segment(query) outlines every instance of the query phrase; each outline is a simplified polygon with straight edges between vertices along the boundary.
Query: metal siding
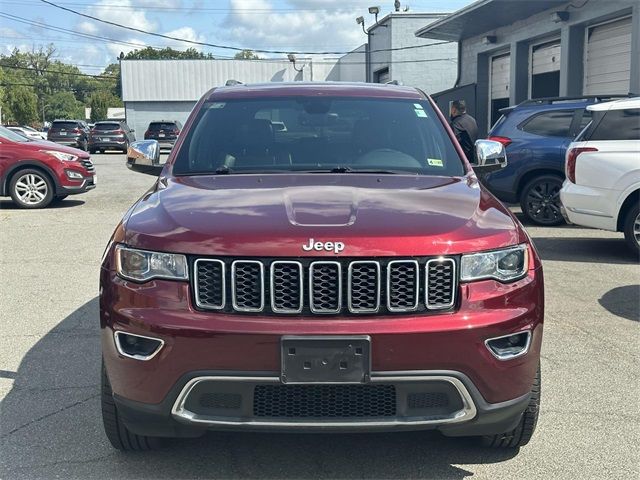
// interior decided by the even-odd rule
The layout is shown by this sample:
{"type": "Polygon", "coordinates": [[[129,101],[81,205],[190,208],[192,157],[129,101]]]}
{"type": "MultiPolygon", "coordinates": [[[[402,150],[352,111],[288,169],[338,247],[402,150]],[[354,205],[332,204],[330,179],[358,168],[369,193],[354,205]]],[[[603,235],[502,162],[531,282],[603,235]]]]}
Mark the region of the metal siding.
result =
{"type": "Polygon", "coordinates": [[[533,47],[532,58],[532,74],[534,75],[551,72],[558,71],[560,70],[561,61],[560,52],[561,49],[560,40],[556,40],[556,41],[533,47]]]}
{"type": "Polygon", "coordinates": [[[287,60],[278,61],[270,60],[251,61],[243,60],[131,60],[121,61],[123,98],[125,102],[154,101],[196,101],[211,88],[223,85],[230,78],[246,83],[278,82],[311,79],[311,65],[309,59],[300,59],[298,65],[307,64],[301,74],[293,69],[293,64],[287,60]]]}
{"type": "Polygon", "coordinates": [[[490,82],[491,86],[491,98],[494,99],[509,98],[510,70],[510,54],[493,57],[491,61],[491,73],[490,71],[491,78],[490,82]]]}
{"type": "Polygon", "coordinates": [[[631,17],[594,27],[589,30],[585,58],[585,84],[584,93],[592,95],[613,94],[623,94],[629,92],[631,55],[631,17]]]}

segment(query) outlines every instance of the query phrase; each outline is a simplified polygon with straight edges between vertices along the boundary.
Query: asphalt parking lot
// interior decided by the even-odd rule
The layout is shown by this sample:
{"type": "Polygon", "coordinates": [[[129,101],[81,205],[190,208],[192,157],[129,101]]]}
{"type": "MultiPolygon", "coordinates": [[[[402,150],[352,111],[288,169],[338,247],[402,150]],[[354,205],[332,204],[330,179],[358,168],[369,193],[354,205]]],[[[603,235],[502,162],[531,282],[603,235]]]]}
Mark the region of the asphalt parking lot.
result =
{"type": "Polygon", "coordinates": [[[98,273],[100,257],[114,227],[128,207],[152,184],[153,178],[127,171],[122,154],[93,155],[98,174],[98,189],[83,195],[69,198],[52,208],[34,211],[16,210],[8,199],[0,199],[0,429],[0,478],[79,478],[395,478],[637,478],[640,474],[640,268],[627,252],[621,235],[569,226],[558,228],[527,227],[544,260],[546,283],[546,323],[542,357],[543,389],[542,412],[533,441],[518,453],[486,450],[467,440],[445,438],[432,432],[354,435],[248,434],[216,433],[200,439],[174,441],[160,453],[122,454],[112,449],[103,433],[99,406],[98,273]]]}

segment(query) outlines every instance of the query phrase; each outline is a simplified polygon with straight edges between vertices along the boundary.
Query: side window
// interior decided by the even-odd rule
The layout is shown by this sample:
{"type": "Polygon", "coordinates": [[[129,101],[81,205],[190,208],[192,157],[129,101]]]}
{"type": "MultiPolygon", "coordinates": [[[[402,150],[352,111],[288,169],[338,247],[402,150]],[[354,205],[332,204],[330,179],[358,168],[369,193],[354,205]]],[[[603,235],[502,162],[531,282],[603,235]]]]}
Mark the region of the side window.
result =
{"type": "Polygon", "coordinates": [[[607,111],[603,118],[593,131],[590,136],[589,140],[640,140],[640,108],[629,109],[611,110],[607,111]]]}
{"type": "Polygon", "coordinates": [[[592,113],[591,111],[584,109],[582,115],[581,120],[578,128],[578,132],[582,131],[591,121],[592,119],[592,113]]]}
{"type": "Polygon", "coordinates": [[[563,137],[570,137],[570,129],[574,115],[574,110],[564,110],[562,111],[553,111],[540,114],[534,116],[521,126],[521,129],[526,132],[542,136],[563,137]]]}

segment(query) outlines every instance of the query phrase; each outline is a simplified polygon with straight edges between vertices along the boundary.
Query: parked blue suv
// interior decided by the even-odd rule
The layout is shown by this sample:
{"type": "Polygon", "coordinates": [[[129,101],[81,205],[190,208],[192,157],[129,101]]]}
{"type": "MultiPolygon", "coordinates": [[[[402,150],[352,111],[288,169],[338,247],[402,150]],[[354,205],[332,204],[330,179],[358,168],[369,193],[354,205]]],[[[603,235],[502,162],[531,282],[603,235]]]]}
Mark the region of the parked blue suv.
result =
{"type": "Polygon", "coordinates": [[[561,212],[559,192],[565,177],[564,170],[565,150],[575,137],[591,120],[591,113],[585,109],[587,105],[607,100],[612,97],[583,97],[579,98],[550,98],[529,100],[513,107],[509,107],[501,110],[502,115],[489,133],[489,139],[501,142],[507,149],[508,165],[504,168],[486,175],[483,182],[494,195],[504,202],[520,204],[524,215],[531,223],[548,226],[558,225],[564,222],[561,212]]]}

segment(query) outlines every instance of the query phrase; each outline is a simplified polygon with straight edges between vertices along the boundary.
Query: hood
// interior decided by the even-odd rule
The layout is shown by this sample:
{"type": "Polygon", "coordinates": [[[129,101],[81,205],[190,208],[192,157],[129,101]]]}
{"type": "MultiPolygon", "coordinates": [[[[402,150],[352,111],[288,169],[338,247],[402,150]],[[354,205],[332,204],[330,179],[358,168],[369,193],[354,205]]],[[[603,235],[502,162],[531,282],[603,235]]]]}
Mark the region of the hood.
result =
{"type": "Polygon", "coordinates": [[[156,190],[148,192],[131,210],[126,223],[126,243],[132,246],[154,250],[204,255],[257,256],[333,256],[333,251],[304,251],[301,246],[314,242],[341,242],[346,246],[339,256],[379,256],[452,254],[498,248],[519,243],[524,237],[517,222],[507,209],[480,187],[473,175],[461,178],[395,175],[347,174],[301,174],[297,175],[227,175],[168,178],[160,180],[156,190]]]}
{"type": "Polygon", "coordinates": [[[76,148],[66,146],[53,142],[45,140],[39,140],[33,139],[33,141],[28,142],[24,142],[20,144],[25,148],[36,150],[52,150],[75,155],[81,158],[88,158],[91,156],[86,152],[76,148]]]}

